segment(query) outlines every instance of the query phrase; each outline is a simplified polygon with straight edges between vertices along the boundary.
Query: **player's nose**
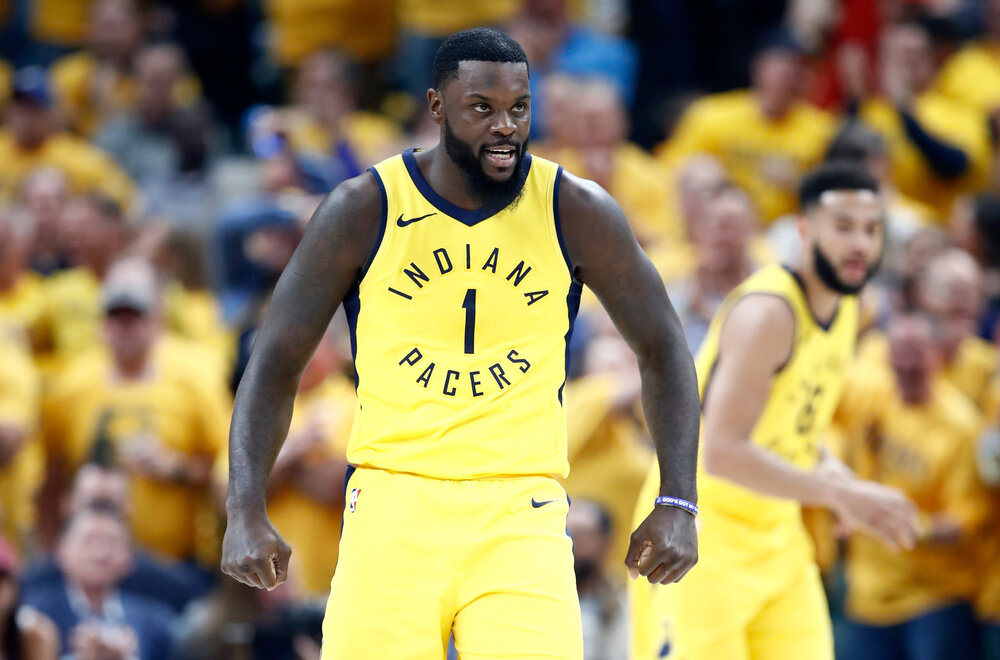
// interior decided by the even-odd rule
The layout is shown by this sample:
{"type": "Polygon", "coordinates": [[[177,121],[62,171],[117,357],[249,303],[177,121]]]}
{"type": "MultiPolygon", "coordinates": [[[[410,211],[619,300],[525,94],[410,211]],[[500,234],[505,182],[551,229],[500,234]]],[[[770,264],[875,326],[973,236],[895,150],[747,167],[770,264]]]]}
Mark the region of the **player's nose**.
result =
{"type": "Polygon", "coordinates": [[[517,126],[513,118],[509,112],[504,111],[497,113],[495,122],[491,129],[493,133],[508,137],[516,132],[517,126]]]}

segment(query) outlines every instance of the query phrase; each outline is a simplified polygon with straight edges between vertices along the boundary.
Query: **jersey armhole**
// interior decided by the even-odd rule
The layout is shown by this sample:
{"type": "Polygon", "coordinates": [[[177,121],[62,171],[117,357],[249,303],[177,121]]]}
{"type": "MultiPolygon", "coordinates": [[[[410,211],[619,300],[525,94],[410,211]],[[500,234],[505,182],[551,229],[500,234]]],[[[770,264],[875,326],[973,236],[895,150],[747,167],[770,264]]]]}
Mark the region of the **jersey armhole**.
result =
{"type": "Polygon", "coordinates": [[[381,216],[378,234],[371,251],[366,260],[360,272],[359,283],[364,277],[375,258],[381,246],[386,232],[388,213],[388,201],[387,192],[383,180],[374,166],[368,168],[368,172],[372,174],[379,189],[381,202],[381,216]]]}
{"type": "MultiPolygon", "coordinates": [[[[732,310],[739,302],[750,296],[767,296],[781,300],[791,312],[793,324],[793,342],[787,358],[772,373],[772,379],[780,374],[786,369],[793,359],[798,338],[798,324],[794,309],[790,301],[786,298],[776,293],[757,291],[751,291],[734,301],[725,312],[726,318],[722,320],[718,336],[721,341],[721,334],[732,310]]],[[[706,380],[702,397],[702,411],[709,395],[713,377],[717,366],[722,356],[721,342],[717,349],[715,358],[709,370],[709,374],[706,380]]]]}
{"type": "Polygon", "coordinates": [[[560,188],[563,172],[563,168],[560,164],[557,169],[554,179],[552,194],[552,205],[553,221],[558,244],[572,280],[576,280],[573,266],[563,234],[559,205],[559,196],[560,188]]]}

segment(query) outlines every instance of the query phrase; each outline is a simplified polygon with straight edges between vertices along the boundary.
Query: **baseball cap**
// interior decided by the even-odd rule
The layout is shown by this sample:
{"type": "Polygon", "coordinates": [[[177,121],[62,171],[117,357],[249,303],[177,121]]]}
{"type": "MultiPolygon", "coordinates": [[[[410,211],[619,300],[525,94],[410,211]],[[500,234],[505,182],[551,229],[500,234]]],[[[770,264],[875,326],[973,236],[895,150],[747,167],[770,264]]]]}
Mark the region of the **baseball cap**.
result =
{"type": "Polygon", "coordinates": [[[128,278],[121,276],[110,278],[105,284],[103,294],[105,314],[120,310],[128,310],[136,312],[143,316],[148,316],[156,306],[158,294],[154,283],[142,278],[128,278]]]}
{"type": "Polygon", "coordinates": [[[12,83],[12,99],[17,100],[23,100],[47,107],[52,104],[52,97],[46,71],[41,66],[29,66],[16,71],[12,83]]]}

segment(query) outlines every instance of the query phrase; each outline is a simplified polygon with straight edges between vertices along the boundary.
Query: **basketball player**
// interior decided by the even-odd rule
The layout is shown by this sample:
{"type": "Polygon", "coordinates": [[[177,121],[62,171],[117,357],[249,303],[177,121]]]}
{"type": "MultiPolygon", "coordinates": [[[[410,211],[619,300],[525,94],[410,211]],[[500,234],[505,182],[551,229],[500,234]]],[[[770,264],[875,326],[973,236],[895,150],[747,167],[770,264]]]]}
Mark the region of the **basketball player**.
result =
{"type": "Polygon", "coordinates": [[[657,274],[640,249],[619,206],[603,190],[526,151],[531,115],[528,67],[522,47],[503,33],[477,28],[450,36],[435,56],[434,88],[428,91],[429,111],[441,128],[441,143],[433,149],[394,156],[338,187],[317,210],[297,252],[279,282],[237,396],[231,433],[231,467],[223,571],[250,586],[272,588],[284,580],[289,550],[267,518],[264,501],[268,472],[287,432],[297,380],[335,310],[343,300],[351,327],[359,405],[349,444],[343,533],[324,624],[323,659],[443,659],[451,633],[461,658],[582,658],[581,628],[570,540],[565,532],[567,497],[554,477],[567,474],[566,430],[561,397],[566,375],[567,347],[583,282],[595,291],[637,354],[643,378],[645,408],[663,473],[659,502],[633,535],[633,569],[660,583],[679,580],[696,561],[695,476],[699,414],[695,374],[681,328],[657,274]]]}
{"type": "MultiPolygon", "coordinates": [[[[801,520],[801,504],[832,508],[843,524],[872,532],[893,547],[911,548],[917,534],[915,509],[899,491],[856,478],[844,465],[824,452],[818,438],[829,423],[841,393],[845,368],[851,359],[858,330],[858,293],[877,268],[883,242],[884,206],[874,178],[854,164],[831,163],[806,176],[801,184],[799,229],[803,246],[793,269],[775,265],[762,268],[731,292],[716,315],[696,359],[704,414],[701,461],[700,565],[681,584],[664,589],[633,582],[634,658],[672,657],[687,660],[833,660],[833,648],[830,621],[811,542],[801,520]]],[[[638,501],[654,492],[659,475],[654,468],[638,501]]]]}

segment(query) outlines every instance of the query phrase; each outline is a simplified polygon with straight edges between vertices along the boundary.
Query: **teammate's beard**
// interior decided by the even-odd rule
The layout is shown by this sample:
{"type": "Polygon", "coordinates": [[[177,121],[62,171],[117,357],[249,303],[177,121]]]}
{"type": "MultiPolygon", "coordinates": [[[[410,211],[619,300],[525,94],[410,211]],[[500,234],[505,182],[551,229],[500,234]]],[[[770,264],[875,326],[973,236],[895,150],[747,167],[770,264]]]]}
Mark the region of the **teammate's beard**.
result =
{"type": "Polygon", "coordinates": [[[878,271],[881,261],[881,256],[868,270],[864,278],[859,284],[851,285],[842,281],[838,276],[831,262],[823,253],[818,244],[814,244],[813,249],[814,262],[817,274],[826,287],[842,295],[853,295],[859,293],[867,283],[878,271]]]}
{"type": "Polygon", "coordinates": [[[525,156],[528,144],[527,138],[521,145],[516,147],[516,164],[514,172],[506,180],[496,180],[488,176],[483,170],[481,162],[481,154],[474,153],[473,147],[456,136],[446,118],[445,125],[444,145],[448,155],[463,173],[467,192],[486,206],[503,203],[503,207],[516,206],[523,195],[525,156]]]}

